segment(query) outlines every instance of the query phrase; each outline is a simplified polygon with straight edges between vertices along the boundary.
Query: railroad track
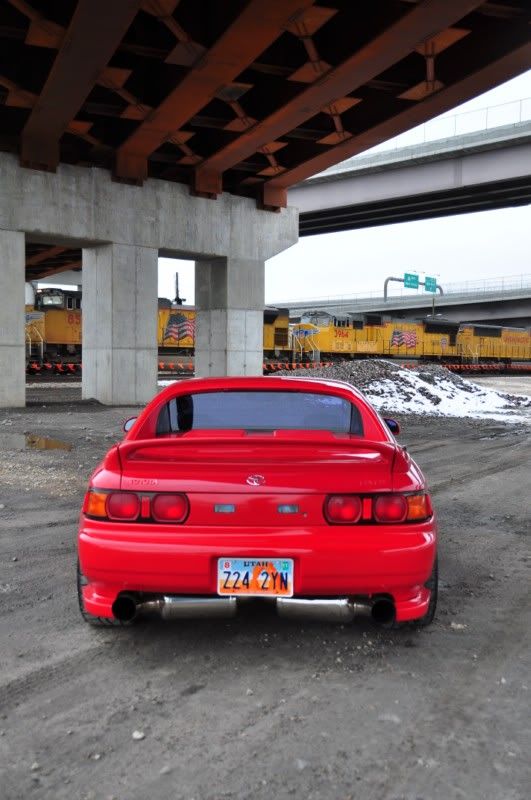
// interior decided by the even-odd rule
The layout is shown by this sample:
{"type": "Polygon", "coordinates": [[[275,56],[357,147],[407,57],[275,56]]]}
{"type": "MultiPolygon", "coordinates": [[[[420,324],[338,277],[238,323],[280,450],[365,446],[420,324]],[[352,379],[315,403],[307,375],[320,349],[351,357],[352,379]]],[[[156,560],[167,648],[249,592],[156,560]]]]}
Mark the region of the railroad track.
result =
{"type": "MultiPolygon", "coordinates": [[[[46,363],[42,365],[34,363],[27,366],[27,377],[36,382],[45,381],[55,381],[59,379],[76,381],[80,378],[82,371],[82,363],[46,363]]],[[[456,363],[440,364],[450,371],[464,375],[482,373],[486,374],[513,375],[531,374],[531,363],[522,362],[513,364],[489,363],[468,364],[456,363]]],[[[328,361],[321,362],[263,362],[263,374],[271,374],[280,370],[286,371],[303,369],[308,370],[330,366],[338,362],[328,361]]],[[[194,365],[192,361],[185,362],[159,362],[158,378],[183,377],[194,377],[194,365]]],[[[440,362],[427,362],[415,360],[400,361],[393,359],[393,363],[405,369],[414,369],[421,368],[423,364],[440,362]]]]}

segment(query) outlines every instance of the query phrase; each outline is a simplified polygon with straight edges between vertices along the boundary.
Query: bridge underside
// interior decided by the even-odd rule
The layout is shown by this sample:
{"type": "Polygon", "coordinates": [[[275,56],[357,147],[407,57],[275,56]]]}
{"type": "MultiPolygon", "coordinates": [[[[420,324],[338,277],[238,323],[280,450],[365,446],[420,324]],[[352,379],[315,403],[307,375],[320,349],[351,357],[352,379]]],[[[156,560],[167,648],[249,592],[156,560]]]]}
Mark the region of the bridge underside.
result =
{"type": "Polygon", "coordinates": [[[24,280],[84,266],[83,346],[84,350],[83,393],[107,403],[144,402],[156,389],[156,276],[158,252],[195,259],[198,303],[196,353],[200,374],[251,374],[261,369],[261,318],[264,301],[264,261],[297,241],[297,214],[287,206],[287,189],[341,161],[421,123],[528,69],[531,64],[531,9],[528,0],[383,0],[361,3],[347,0],[5,0],[0,6],[0,226],[0,405],[20,405],[24,399],[24,280]]]}
{"type": "MultiPolygon", "coordinates": [[[[0,72],[0,150],[16,153],[25,167],[55,172],[59,163],[110,170],[115,180],[141,185],[148,177],[186,184],[195,195],[213,199],[225,192],[251,198],[262,208],[277,210],[286,205],[288,188],[323,170],[431,118],[531,67],[531,8],[527,0],[384,0],[360,4],[347,0],[103,0],[5,0],[0,5],[0,51],[4,55],[0,72]]],[[[48,252],[27,248],[28,279],[79,264],[80,251],[53,243],[48,252]]]]}
{"type": "Polygon", "coordinates": [[[377,202],[347,205],[336,208],[300,213],[299,236],[304,236],[386,225],[397,223],[525,205],[531,203],[531,175],[520,178],[512,178],[505,181],[494,181],[466,187],[460,186],[447,191],[431,192],[421,195],[409,195],[377,202]]]}
{"type": "Polygon", "coordinates": [[[289,199],[300,211],[300,235],[308,235],[389,224],[529,204],[531,200],[531,121],[491,129],[365,156],[351,161],[301,184],[290,191],[289,199]]]}

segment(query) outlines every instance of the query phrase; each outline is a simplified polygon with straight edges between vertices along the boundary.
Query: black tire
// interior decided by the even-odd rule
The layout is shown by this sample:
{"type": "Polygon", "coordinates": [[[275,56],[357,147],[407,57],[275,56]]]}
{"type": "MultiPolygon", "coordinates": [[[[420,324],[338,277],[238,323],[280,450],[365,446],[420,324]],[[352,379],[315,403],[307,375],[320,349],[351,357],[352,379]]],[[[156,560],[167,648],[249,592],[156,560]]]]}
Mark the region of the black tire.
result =
{"type": "Polygon", "coordinates": [[[131,624],[130,622],[122,622],[115,618],[98,617],[91,614],[86,611],[84,605],[82,593],[82,588],[87,582],[85,576],[82,574],[78,560],[76,572],[77,594],[80,613],[85,622],[95,627],[125,627],[131,624]]]}
{"type": "Polygon", "coordinates": [[[437,606],[438,596],[439,573],[438,568],[438,556],[436,555],[431,575],[425,584],[426,588],[430,589],[431,594],[428,609],[424,616],[414,621],[414,625],[417,627],[426,627],[432,623],[434,618],[437,606]]]}

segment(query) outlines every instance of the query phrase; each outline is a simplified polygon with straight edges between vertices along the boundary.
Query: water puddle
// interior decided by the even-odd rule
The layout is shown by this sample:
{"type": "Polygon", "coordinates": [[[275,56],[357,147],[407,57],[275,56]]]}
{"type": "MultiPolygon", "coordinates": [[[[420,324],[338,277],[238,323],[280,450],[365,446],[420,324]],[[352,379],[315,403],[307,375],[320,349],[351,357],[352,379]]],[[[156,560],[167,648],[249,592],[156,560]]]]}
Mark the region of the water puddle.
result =
{"type": "Polygon", "coordinates": [[[52,450],[59,449],[67,451],[72,450],[72,444],[61,440],[32,433],[20,434],[16,433],[0,434],[0,449],[15,450],[23,450],[27,449],[36,450],[52,450]]]}
{"type": "Polygon", "coordinates": [[[59,449],[69,451],[72,449],[72,445],[69,443],[61,440],[29,433],[25,435],[25,445],[27,449],[42,450],[46,450],[59,449]]]}

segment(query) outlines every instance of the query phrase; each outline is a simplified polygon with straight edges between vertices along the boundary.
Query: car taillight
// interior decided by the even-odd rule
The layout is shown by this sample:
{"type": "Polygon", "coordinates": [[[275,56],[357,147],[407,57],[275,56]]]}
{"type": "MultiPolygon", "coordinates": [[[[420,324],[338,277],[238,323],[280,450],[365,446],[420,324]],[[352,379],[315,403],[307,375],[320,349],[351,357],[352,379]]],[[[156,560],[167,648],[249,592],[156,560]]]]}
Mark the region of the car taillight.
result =
{"type": "Polygon", "coordinates": [[[186,518],[188,513],[188,501],[185,495],[179,494],[158,494],[152,499],[151,508],[152,517],[157,521],[162,522],[182,523],[186,518]]]}
{"type": "Polygon", "coordinates": [[[120,492],[89,490],[85,496],[82,508],[82,512],[90,517],[106,519],[113,521],[153,521],[169,523],[181,523],[185,521],[189,512],[189,504],[187,496],[183,494],[171,494],[139,495],[134,492],[120,492]]]}
{"type": "Polygon", "coordinates": [[[375,499],[373,506],[373,513],[375,521],[381,523],[395,523],[405,521],[407,517],[408,505],[405,496],[389,494],[380,496],[375,499]]]}
{"type": "Polygon", "coordinates": [[[335,524],[354,524],[358,522],[362,513],[362,501],[358,496],[352,495],[332,495],[327,498],[324,509],[328,522],[335,524]]]}
{"type": "Polygon", "coordinates": [[[88,491],[85,497],[81,512],[93,517],[106,517],[106,503],[108,495],[107,493],[94,491],[88,491]]]}
{"type": "Polygon", "coordinates": [[[107,495],[106,508],[108,518],[112,520],[117,520],[132,521],[138,518],[140,511],[140,498],[135,493],[123,492],[114,492],[107,495]]]}
{"type": "Polygon", "coordinates": [[[413,494],[407,494],[390,493],[388,494],[361,497],[354,495],[331,495],[327,497],[324,506],[324,515],[329,524],[342,524],[349,525],[358,523],[362,525],[373,524],[398,524],[406,522],[420,522],[428,519],[433,515],[433,511],[429,495],[425,493],[413,494]]]}
{"type": "Polygon", "coordinates": [[[407,495],[406,498],[408,506],[407,520],[420,520],[427,519],[432,516],[433,512],[430,496],[427,494],[420,494],[418,495],[407,495]]]}
{"type": "Polygon", "coordinates": [[[399,523],[407,521],[419,521],[427,519],[432,516],[433,512],[430,498],[428,494],[409,495],[389,494],[379,496],[374,499],[373,508],[373,512],[374,520],[379,523],[399,523]]]}

